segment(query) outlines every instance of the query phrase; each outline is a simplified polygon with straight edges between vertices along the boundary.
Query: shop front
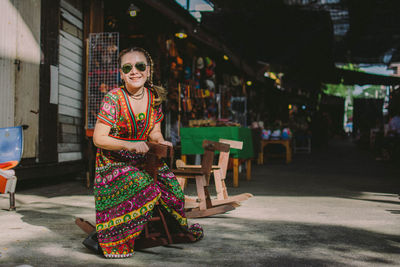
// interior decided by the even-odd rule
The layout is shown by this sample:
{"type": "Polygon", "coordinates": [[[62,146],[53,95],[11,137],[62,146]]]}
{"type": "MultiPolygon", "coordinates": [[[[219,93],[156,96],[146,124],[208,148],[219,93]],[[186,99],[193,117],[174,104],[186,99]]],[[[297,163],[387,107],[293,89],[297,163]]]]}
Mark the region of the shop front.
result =
{"type": "Polygon", "coordinates": [[[111,1],[103,0],[104,6],[103,13],[98,13],[104,23],[101,32],[88,34],[88,58],[86,132],[90,137],[95,121],[95,116],[102,98],[106,92],[119,84],[118,69],[116,59],[118,52],[125,48],[135,46],[144,48],[152,55],[154,63],[154,84],[160,84],[168,90],[168,100],[164,108],[166,115],[164,126],[165,135],[175,143],[179,142],[179,128],[185,126],[230,125],[241,125],[246,126],[246,93],[242,70],[231,66],[227,55],[206,42],[194,37],[195,33],[187,35],[182,31],[190,24],[197,25],[195,19],[190,17],[183,9],[179,10],[179,5],[170,7],[178,10],[175,14],[180,13],[181,18],[177,17],[175,21],[168,12],[162,12],[150,2],[138,1],[134,4],[130,1],[122,1],[118,6],[111,1]],[[176,22],[184,19],[186,23],[176,22]]]}
{"type": "Polygon", "coordinates": [[[24,21],[29,22],[28,9],[35,10],[31,25],[36,40],[41,40],[36,49],[31,54],[32,62],[18,61],[16,57],[9,61],[10,66],[18,69],[17,74],[23,74],[31,67],[35,71],[16,77],[16,87],[14,95],[4,95],[7,104],[3,105],[4,125],[26,124],[30,126],[25,133],[25,152],[17,173],[22,179],[75,174],[80,175],[86,173],[87,161],[95,151],[91,140],[97,112],[103,96],[110,90],[120,85],[117,57],[120,50],[133,46],[142,47],[151,53],[154,63],[154,83],[166,87],[169,96],[163,107],[165,118],[162,124],[162,130],[166,138],[179,145],[181,136],[180,127],[226,126],[248,126],[246,82],[251,72],[245,62],[240,60],[216,37],[209,34],[200,27],[198,21],[174,1],[119,1],[117,5],[111,0],[56,0],[33,1],[17,7],[24,21]],[[38,90],[29,90],[22,85],[31,80],[38,90]],[[26,93],[26,98],[18,97],[26,93]]]}
{"type": "MultiPolygon", "coordinates": [[[[180,141],[186,138],[186,131],[180,129],[195,127],[199,129],[210,126],[223,126],[210,128],[218,135],[220,129],[232,127],[236,129],[247,126],[247,112],[246,81],[244,71],[235,65],[229,53],[224,53],[222,45],[216,45],[209,36],[205,38],[198,38],[202,33],[200,28],[195,28],[198,22],[176,3],[171,2],[167,9],[152,1],[121,1],[117,6],[113,1],[103,0],[103,9],[97,10],[89,5],[89,21],[99,21],[104,23],[85,30],[87,37],[86,62],[87,66],[86,85],[85,132],[88,140],[89,156],[89,163],[93,162],[94,150],[91,140],[98,110],[103,97],[108,91],[120,85],[119,70],[117,60],[118,52],[129,47],[141,47],[148,51],[154,61],[154,84],[163,86],[168,92],[167,100],[163,106],[165,117],[162,123],[162,129],[165,137],[177,147],[177,152],[181,152],[180,141]]],[[[247,158],[252,158],[254,153],[250,153],[247,158]]],[[[202,136],[200,142],[209,136],[202,136]]]]}

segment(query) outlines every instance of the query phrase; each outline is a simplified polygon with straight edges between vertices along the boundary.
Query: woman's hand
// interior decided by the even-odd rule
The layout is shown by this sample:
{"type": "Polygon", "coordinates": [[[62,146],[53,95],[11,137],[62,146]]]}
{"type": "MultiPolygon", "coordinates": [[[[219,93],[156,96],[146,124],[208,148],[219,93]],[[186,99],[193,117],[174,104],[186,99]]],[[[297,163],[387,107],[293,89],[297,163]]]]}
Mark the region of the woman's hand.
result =
{"type": "Polygon", "coordinates": [[[133,152],[135,152],[139,154],[144,154],[148,152],[149,150],[149,148],[145,142],[127,142],[126,146],[126,150],[133,152]]]}
{"type": "Polygon", "coordinates": [[[158,122],[150,133],[149,136],[149,141],[155,142],[159,144],[167,145],[168,146],[173,147],[172,143],[168,141],[165,141],[161,132],[160,122],[159,124],[158,122]]]}
{"type": "Polygon", "coordinates": [[[168,146],[173,147],[173,144],[171,142],[167,141],[163,140],[165,141],[159,141],[158,143],[163,145],[167,145],[168,146]]]}

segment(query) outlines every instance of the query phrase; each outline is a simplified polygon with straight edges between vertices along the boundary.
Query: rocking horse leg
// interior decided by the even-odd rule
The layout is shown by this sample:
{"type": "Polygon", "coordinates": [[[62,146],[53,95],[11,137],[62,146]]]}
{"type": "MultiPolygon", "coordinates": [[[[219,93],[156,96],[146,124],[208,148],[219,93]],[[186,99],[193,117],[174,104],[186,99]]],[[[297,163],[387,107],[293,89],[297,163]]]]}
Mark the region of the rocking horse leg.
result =
{"type": "Polygon", "coordinates": [[[139,238],[135,240],[135,249],[139,250],[159,246],[163,246],[174,243],[173,242],[172,238],[167,226],[166,221],[159,206],[156,206],[154,210],[158,212],[159,216],[155,216],[150,219],[145,225],[142,233],[139,238]],[[164,230],[166,238],[161,236],[161,231],[164,230]],[[162,224],[163,226],[157,225],[156,221],[162,224]]]}
{"type": "Polygon", "coordinates": [[[159,214],[165,231],[168,241],[169,244],[172,244],[173,243],[170,232],[169,231],[165,218],[160,208],[158,207],[157,206],[159,214]]]}
{"type": "Polygon", "coordinates": [[[94,231],[96,230],[95,226],[93,225],[89,222],[81,218],[76,218],[75,222],[78,227],[82,229],[85,233],[90,234],[94,231]]]}
{"type": "MultiPolygon", "coordinates": [[[[139,250],[148,248],[160,246],[164,246],[169,244],[167,239],[159,237],[146,237],[146,234],[144,234],[144,237],[141,237],[135,240],[135,250],[139,250]]],[[[150,235],[152,234],[147,234],[150,235]]]]}
{"type": "Polygon", "coordinates": [[[202,210],[206,210],[207,208],[206,197],[206,193],[204,189],[206,184],[205,177],[203,176],[196,176],[196,184],[198,196],[199,202],[199,209],[202,210]]]}
{"type": "Polygon", "coordinates": [[[178,182],[182,190],[184,190],[186,183],[186,179],[182,178],[179,178],[177,177],[178,182]]]}
{"type": "Polygon", "coordinates": [[[224,199],[224,187],[222,181],[222,175],[221,170],[215,170],[214,173],[214,180],[216,188],[217,195],[217,199],[224,199]]]}

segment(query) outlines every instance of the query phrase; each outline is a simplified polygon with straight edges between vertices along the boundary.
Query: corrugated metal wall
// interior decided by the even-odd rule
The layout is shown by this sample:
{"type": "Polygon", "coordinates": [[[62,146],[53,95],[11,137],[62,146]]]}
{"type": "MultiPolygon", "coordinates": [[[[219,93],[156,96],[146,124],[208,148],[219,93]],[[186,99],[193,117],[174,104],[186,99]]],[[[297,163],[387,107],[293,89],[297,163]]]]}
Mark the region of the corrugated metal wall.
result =
{"type": "Polygon", "coordinates": [[[82,39],[83,23],[83,17],[82,10],[79,10],[65,0],[61,0],[61,26],[59,44],[60,42],[59,65],[59,137],[58,142],[59,162],[82,159],[82,147],[81,143],[83,135],[82,131],[83,127],[83,110],[84,106],[83,101],[83,69],[82,65],[83,61],[83,43],[82,39]]]}
{"type": "Polygon", "coordinates": [[[15,72],[14,61],[16,57],[16,35],[15,37],[17,26],[17,12],[13,4],[8,1],[0,1],[0,10],[4,13],[0,17],[0,127],[7,127],[14,126],[14,108],[15,86],[15,72]]]}
{"type": "Polygon", "coordinates": [[[41,0],[4,0],[0,2],[1,17],[0,15],[0,77],[0,127],[4,127],[25,124],[29,125],[29,129],[24,132],[24,153],[23,157],[36,157],[38,145],[38,128],[39,94],[40,34],[40,20],[41,0]]]}
{"type": "Polygon", "coordinates": [[[16,69],[15,81],[15,124],[20,125],[25,124],[30,125],[28,129],[24,131],[24,157],[36,157],[38,153],[39,109],[39,86],[40,54],[41,56],[40,46],[41,0],[17,0],[15,5],[21,16],[17,23],[17,59],[21,61],[19,64],[15,65],[16,69]]]}

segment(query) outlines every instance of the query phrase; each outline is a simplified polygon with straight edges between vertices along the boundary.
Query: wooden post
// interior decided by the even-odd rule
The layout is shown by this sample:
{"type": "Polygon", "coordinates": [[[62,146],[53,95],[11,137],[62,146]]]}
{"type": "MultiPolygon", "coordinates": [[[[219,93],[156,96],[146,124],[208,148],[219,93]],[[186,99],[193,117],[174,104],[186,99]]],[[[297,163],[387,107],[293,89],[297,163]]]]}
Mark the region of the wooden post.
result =
{"type": "MultiPolygon", "coordinates": [[[[187,187],[188,180],[186,179],[184,179],[183,184],[181,184],[182,191],[185,187],[187,187]]],[[[187,156],[185,155],[181,155],[181,159],[186,165],[187,161],[187,156]]]]}
{"type": "Polygon", "coordinates": [[[238,187],[239,183],[239,160],[238,158],[234,158],[233,161],[233,185],[234,187],[238,187]]]}
{"type": "Polygon", "coordinates": [[[58,162],[57,144],[58,130],[58,105],[50,103],[50,86],[51,80],[50,65],[59,66],[59,45],[60,13],[60,1],[48,0],[42,0],[41,5],[40,42],[40,46],[43,56],[44,56],[40,65],[39,78],[39,86],[40,90],[39,97],[39,111],[38,146],[38,159],[40,163],[58,162]]]}
{"type": "Polygon", "coordinates": [[[260,143],[261,148],[259,153],[258,156],[258,164],[261,164],[261,166],[264,162],[264,148],[266,144],[267,143],[262,142],[264,141],[262,139],[260,143]]]}
{"type": "Polygon", "coordinates": [[[186,165],[187,163],[187,156],[185,155],[181,155],[181,159],[186,165]]]}
{"type": "Polygon", "coordinates": [[[251,159],[247,159],[246,162],[246,180],[249,181],[251,180],[251,159]]]}
{"type": "Polygon", "coordinates": [[[287,164],[291,162],[292,154],[291,156],[292,152],[291,149],[290,142],[288,139],[285,143],[286,151],[286,162],[287,164]]]}

